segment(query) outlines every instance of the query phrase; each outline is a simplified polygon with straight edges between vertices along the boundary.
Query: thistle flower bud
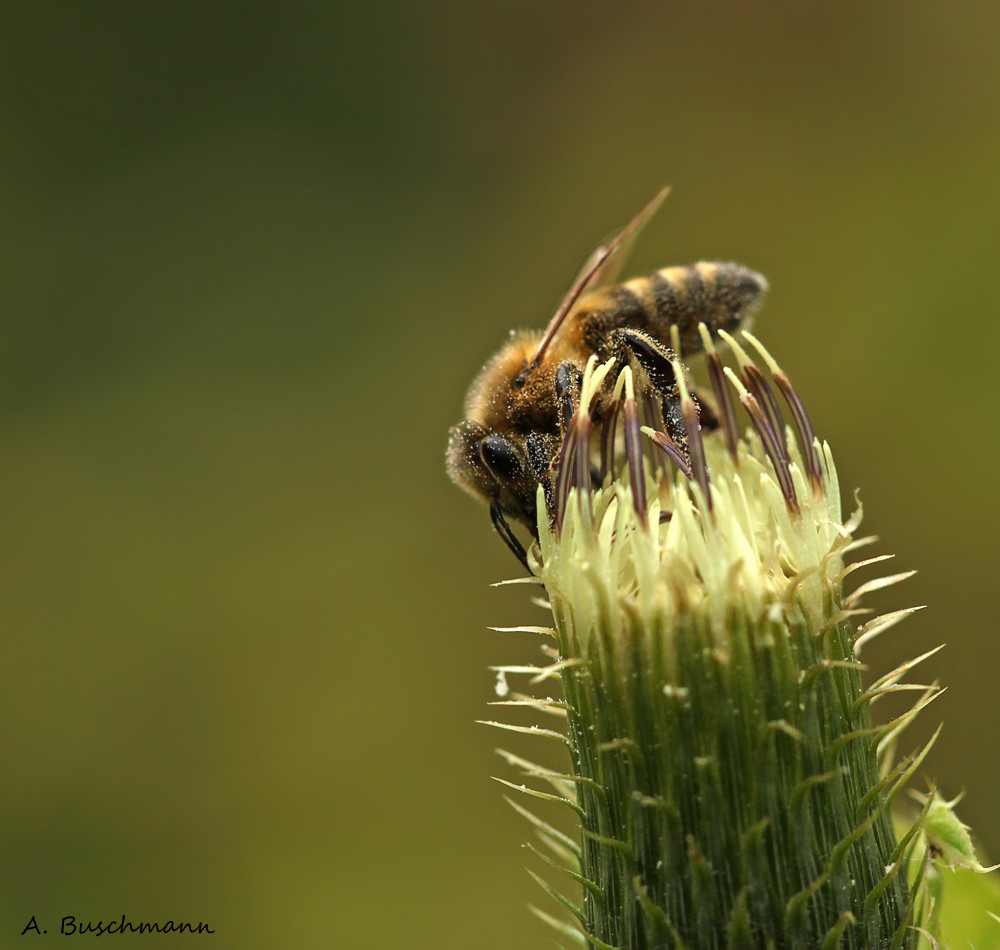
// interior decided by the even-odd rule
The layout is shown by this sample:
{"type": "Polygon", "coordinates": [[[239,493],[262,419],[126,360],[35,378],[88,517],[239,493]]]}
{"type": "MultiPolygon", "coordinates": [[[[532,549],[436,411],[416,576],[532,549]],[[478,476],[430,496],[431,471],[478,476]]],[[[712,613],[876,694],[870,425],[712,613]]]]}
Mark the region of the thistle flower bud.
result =
{"type": "Polygon", "coordinates": [[[914,948],[927,913],[919,870],[908,884],[906,865],[927,852],[917,823],[898,839],[889,807],[930,746],[893,763],[895,738],[937,691],[900,682],[920,657],[865,687],[859,653],[865,642],[913,612],[905,609],[860,623],[862,594],[909,577],[908,572],[870,581],[845,596],[845,577],[884,558],[845,564],[845,556],[873,539],[855,538],[861,511],[844,518],[832,451],[814,435],[807,413],[786,375],[753,336],[743,333],[745,345],[723,333],[737,366],[724,366],[707,331],[701,328],[716,411],[695,392],[678,358],[673,367],[679,394],[671,405],[647,398],[639,368],[589,361],[549,496],[539,489],[538,545],[528,553],[533,570],[546,589],[554,620],[556,647],[549,667],[506,669],[561,680],[567,732],[546,731],[566,743],[571,767],[562,773],[506,756],[556,793],[526,788],[535,797],[564,804],[580,819],[578,842],[525,810],[579,892],[579,899],[545,884],[570,917],[541,916],[590,947],[641,950],[656,948],[914,948]],[[888,724],[874,725],[869,708],[881,695],[916,688],[915,707],[888,724]],[[613,387],[612,411],[593,414],[603,387],[613,387]],[[751,419],[746,433],[738,429],[737,403],[751,419]],[[748,353],[756,350],[768,373],[748,353]]]}

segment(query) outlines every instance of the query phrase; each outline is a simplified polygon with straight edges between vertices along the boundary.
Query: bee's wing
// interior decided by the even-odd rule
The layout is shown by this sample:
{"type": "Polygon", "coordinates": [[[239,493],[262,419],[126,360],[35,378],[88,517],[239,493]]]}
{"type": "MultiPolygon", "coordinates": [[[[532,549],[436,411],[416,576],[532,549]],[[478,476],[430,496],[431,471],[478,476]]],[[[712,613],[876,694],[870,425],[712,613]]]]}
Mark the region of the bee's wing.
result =
{"type": "Polygon", "coordinates": [[[573,283],[571,292],[583,283],[584,288],[580,295],[593,287],[610,284],[615,281],[630,253],[637,237],[643,228],[657,211],[671,189],[667,185],[654,195],[650,200],[622,230],[611,236],[589,256],[573,283]]]}
{"type": "Polygon", "coordinates": [[[592,288],[612,282],[616,277],[638,233],[658,209],[670,190],[668,186],[663,188],[612,238],[592,253],[571,286],[545,331],[529,370],[537,366],[559,328],[578,300],[592,288]]]}

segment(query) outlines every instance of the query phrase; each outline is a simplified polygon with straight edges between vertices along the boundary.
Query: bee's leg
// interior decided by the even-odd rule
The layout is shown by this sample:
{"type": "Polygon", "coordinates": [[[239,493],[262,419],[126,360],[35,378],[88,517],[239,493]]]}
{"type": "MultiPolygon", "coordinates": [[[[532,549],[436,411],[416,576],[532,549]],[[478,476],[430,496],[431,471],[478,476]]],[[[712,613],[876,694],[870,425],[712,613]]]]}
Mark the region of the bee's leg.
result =
{"type": "Polygon", "coordinates": [[[578,406],[580,390],[582,382],[582,375],[578,367],[570,361],[565,361],[559,367],[556,374],[555,387],[560,409],[560,424],[561,434],[565,437],[570,421],[578,406]]]}
{"type": "MultiPolygon", "coordinates": [[[[644,332],[630,329],[618,329],[609,334],[609,342],[618,357],[626,362],[633,360],[643,368],[659,398],[663,421],[669,433],[674,439],[682,442],[685,438],[685,431],[681,416],[673,364],[673,351],[663,345],[644,332]]],[[[693,390],[692,396],[698,408],[701,427],[707,430],[716,430],[719,426],[719,418],[712,406],[697,390],[693,390]]]]}
{"type": "MultiPolygon", "coordinates": [[[[537,432],[532,432],[524,439],[530,467],[535,481],[543,487],[546,509],[551,514],[554,510],[554,490],[552,474],[553,462],[558,455],[561,438],[554,435],[543,435],[537,432]]],[[[530,531],[537,541],[537,511],[528,526],[530,531]]]]}
{"type": "Polygon", "coordinates": [[[537,482],[544,483],[550,473],[552,458],[555,447],[551,444],[555,437],[551,436],[547,437],[537,432],[530,432],[525,439],[525,446],[531,471],[537,482]]]}
{"type": "Polygon", "coordinates": [[[672,395],[676,390],[676,380],[672,364],[673,352],[645,332],[628,328],[621,328],[610,331],[605,345],[608,355],[616,358],[620,365],[638,364],[646,373],[655,391],[662,396],[672,395]]]}
{"type": "Polygon", "coordinates": [[[686,458],[687,433],[683,418],[680,399],[677,393],[661,398],[661,407],[664,430],[681,449],[686,458]]]}
{"type": "MultiPolygon", "coordinates": [[[[561,432],[564,438],[568,428],[570,420],[578,407],[582,380],[582,374],[576,364],[566,360],[558,369],[556,379],[556,390],[560,405],[560,422],[561,432]]],[[[603,474],[598,466],[592,465],[590,475],[592,488],[599,488],[603,481],[603,474]]]]}
{"type": "MultiPolygon", "coordinates": [[[[685,430],[681,421],[676,379],[672,362],[673,352],[645,332],[627,328],[621,328],[611,331],[605,344],[609,354],[617,359],[621,365],[629,365],[641,368],[649,380],[654,398],[659,401],[663,424],[673,439],[683,442],[685,430]]],[[[649,420],[653,425],[656,420],[649,420]]]]}
{"type": "Polygon", "coordinates": [[[493,524],[497,532],[513,553],[528,572],[532,573],[527,560],[527,553],[524,547],[513,532],[509,524],[503,515],[497,502],[493,500],[490,505],[490,513],[493,524]]]}

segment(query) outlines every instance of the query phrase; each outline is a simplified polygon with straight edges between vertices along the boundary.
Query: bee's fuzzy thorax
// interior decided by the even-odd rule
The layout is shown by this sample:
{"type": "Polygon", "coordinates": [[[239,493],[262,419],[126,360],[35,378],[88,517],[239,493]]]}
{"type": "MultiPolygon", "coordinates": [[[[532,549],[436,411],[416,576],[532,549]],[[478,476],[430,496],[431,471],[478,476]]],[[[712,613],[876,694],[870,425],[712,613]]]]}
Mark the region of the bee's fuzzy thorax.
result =
{"type": "Polygon", "coordinates": [[[488,360],[468,390],[465,402],[465,413],[467,418],[487,427],[496,427],[499,419],[508,409],[513,380],[527,367],[536,353],[541,335],[540,331],[532,330],[514,331],[498,352],[488,360]]]}

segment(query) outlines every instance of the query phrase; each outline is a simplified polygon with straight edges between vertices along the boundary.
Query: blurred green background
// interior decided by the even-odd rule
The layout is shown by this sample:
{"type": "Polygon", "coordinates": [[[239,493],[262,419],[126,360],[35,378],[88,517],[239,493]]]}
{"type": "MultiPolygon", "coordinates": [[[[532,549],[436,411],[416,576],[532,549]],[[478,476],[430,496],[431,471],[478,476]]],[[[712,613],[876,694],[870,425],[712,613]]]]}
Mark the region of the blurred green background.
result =
{"type": "Polygon", "coordinates": [[[206,920],[215,947],[488,950],[551,945],[524,905],[546,900],[524,872],[526,825],[502,803],[495,735],[472,721],[492,717],[490,664],[537,658],[537,645],[484,627],[541,621],[526,588],[489,588],[516,567],[478,508],[445,481],[442,450],[469,380],[511,326],[543,324],[584,256],[664,182],[675,190],[637,250],[634,271],[706,257],[737,259],[767,273],[774,289],[757,328],[803,392],[818,431],[833,443],[845,488],[862,487],[867,526],[916,578],[872,601],[883,608],[930,604],[865,655],[876,671],[946,640],[924,675],[951,687],[908,740],[948,724],[925,769],[951,795],[969,789],[961,812],[996,859],[1000,772],[994,705],[1000,659],[997,604],[998,223],[1000,219],[1000,6],[984,2],[702,3],[61,3],[38,1],[0,4],[0,468],[4,642],[2,827],[3,887],[0,945],[9,946],[34,913],[55,942],[60,917],[206,920]]]}

